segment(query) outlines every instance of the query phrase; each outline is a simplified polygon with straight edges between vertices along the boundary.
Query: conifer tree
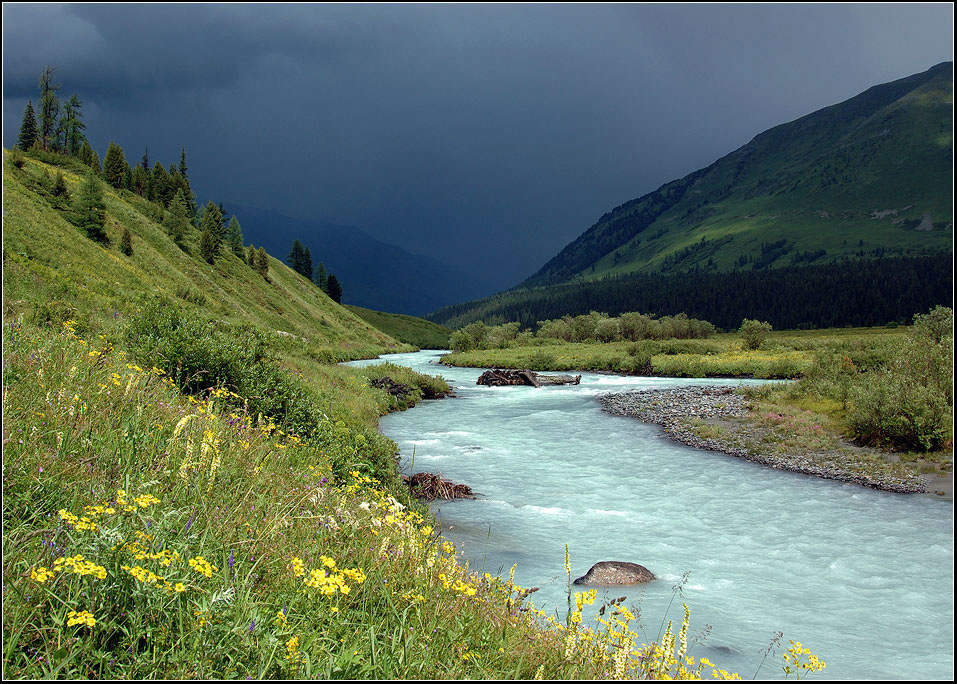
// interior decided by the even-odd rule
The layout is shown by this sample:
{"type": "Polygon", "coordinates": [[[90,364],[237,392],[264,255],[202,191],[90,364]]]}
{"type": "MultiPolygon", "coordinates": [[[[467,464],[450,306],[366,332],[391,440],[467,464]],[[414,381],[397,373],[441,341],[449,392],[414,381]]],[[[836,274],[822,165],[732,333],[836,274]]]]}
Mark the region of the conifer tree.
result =
{"type": "Polygon", "coordinates": [[[90,166],[97,174],[101,174],[101,168],[99,155],[95,150],[91,150],[90,166]]]}
{"type": "Polygon", "coordinates": [[[39,135],[35,115],[32,104],[32,100],[28,100],[28,103],[25,109],[17,144],[20,150],[29,151],[37,140],[39,135]]]}
{"type": "Polygon", "coordinates": [[[241,227],[237,218],[233,215],[228,224],[226,232],[226,241],[233,253],[240,259],[244,259],[245,257],[241,227]]]}
{"type": "Polygon", "coordinates": [[[211,201],[205,207],[200,224],[200,248],[201,254],[206,261],[213,264],[224,238],[221,213],[218,206],[211,201]]]}
{"type": "Polygon", "coordinates": [[[341,304],[342,290],[338,280],[334,274],[330,274],[328,277],[327,287],[326,291],[329,297],[334,301],[341,304]]]}
{"type": "Polygon", "coordinates": [[[145,196],[148,183],[148,175],[147,171],[144,171],[141,165],[136,165],[132,171],[132,190],[141,196],[145,196]]]}
{"type": "Polygon", "coordinates": [[[163,224],[167,232],[177,245],[185,251],[185,236],[190,223],[187,206],[182,191],[178,191],[170,203],[169,208],[164,217],[163,224]]]}
{"type": "Polygon", "coordinates": [[[86,124],[82,120],[82,115],[81,113],[82,103],[74,92],[64,109],[66,123],[65,127],[66,133],[66,138],[65,142],[66,150],[71,156],[78,156],[85,140],[85,136],[83,132],[86,128],[86,124]]]}
{"type": "Polygon", "coordinates": [[[298,239],[295,239],[292,245],[291,251],[286,260],[287,265],[295,271],[301,274],[303,269],[303,262],[304,252],[302,244],[298,239]]]}
{"type": "Polygon", "coordinates": [[[171,197],[173,193],[169,193],[169,178],[167,172],[158,160],[154,165],[151,172],[147,189],[147,197],[152,201],[163,203],[165,207],[168,200],[167,195],[171,197]]]}
{"type": "Polygon", "coordinates": [[[320,262],[315,270],[314,281],[317,286],[324,291],[326,291],[328,279],[328,275],[322,262],[320,262]]]}
{"type": "Polygon", "coordinates": [[[188,169],[186,159],[185,146],[183,146],[181,152],[181,157],[179,165],[179,172],[184,178],[188,180],[188,169]]]}
{"type": "Polygon", "coordinates": [[[269,259],[264,247],[259,247],[256,253],[256,259],[257,269],[264,278],[268,281],[269,259]]]}
{"type": "Polygon", "coordinates": [[[85,231],[90,239],[103,243],[108,243],[108,237],[104,229],[105,221],[105,210],[102,193],[98,180],[91,170],[82,186],[76,200],[77,226],[85,231]]]}
{"type": "Polygon", "coordinates": [[[248,265],[252,268],[257,270],[257,255],[256,250],[253,245],[250,245],[247,251],[246,260],[248,265]]]}
{"type": "Polygon", "coordinates": [[[56,94],[61,85],[55,82],[55,69],[47,66],[41,74],[38,85],[40,92],[39,139],[44,150],[48,150],[55,141],[55,136],[57,128],[57,121],[60,111],[60,104],[56,94]]]}
{"type": "Polygon", "coordinates": [[[93,154],[93,151],[86,139],[84,139],[82,146],[79,152],[78,156],[81,162],[87,166],[91,166],[93,154]]]}
{"type": "Polygon", "coordinates": [[[69,199],[69,192],[62,171],[58,170],[51,191],[54,196],[59,197],[64,197],[69,199]]]}
{"type": "Polygon", "coordinates": [[[148,147],[147,147],[141,160],[141,166],[146,173],[149,173],[150,169],[149,159],[148,152],[148,147]]]}
{"type": "Polygon", "coordinates": [[[301,273],[306,279],[311,281],[313,276],[313,269],[311,252],[308,247],[305,247],[302,259],[302,268],[301,273]]]}
{"type": "Polygon", "coordinates": [[[127,256],[132,256],[133,253],[132,238],[131,234],[127,227],[124,226],[120,244],[120,251],[127,256]]]}
{"type": "Polygon", "coordinates": [[[120,146],[111,141],[105,156],[103,166],[103,172],[107,181],[115,188],[119,189],[124,186],[124,178],[129,170],[129,166],[125,158],[124,152],[120,146]]]}

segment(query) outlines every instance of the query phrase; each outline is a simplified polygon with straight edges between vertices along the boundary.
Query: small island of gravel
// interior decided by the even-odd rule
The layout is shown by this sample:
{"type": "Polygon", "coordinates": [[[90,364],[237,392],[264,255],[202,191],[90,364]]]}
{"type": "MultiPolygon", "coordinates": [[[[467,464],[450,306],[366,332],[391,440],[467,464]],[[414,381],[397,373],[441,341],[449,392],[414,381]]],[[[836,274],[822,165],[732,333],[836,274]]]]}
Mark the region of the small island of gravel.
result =
{"type": "Polygon", "coordinates": [[[823,435],[812,450],[807,445],[788,438],[776,420],[784,417],[771,413],[766,416],[756,412],[754,402],[741,391],[726,387],[691,386],[664,390],[645,390],[599,395],[598,399],[605,411],[617,415],[632,417],[645,422],[661,425],[670,438],[696,448],[719,452],[753,461],[769,467],[900,493],[922,493],[942,486],[938,481],[930,488],[929,480],[900,463],[891,462],[892,455],[861,447],[823,435]]]}

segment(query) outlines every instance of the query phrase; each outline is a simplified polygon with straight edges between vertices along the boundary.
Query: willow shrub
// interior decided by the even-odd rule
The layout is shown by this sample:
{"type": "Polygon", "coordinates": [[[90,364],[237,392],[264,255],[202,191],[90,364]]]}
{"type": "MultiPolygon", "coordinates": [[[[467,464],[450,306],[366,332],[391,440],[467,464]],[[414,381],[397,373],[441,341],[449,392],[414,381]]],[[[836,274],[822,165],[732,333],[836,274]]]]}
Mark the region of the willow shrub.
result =
{"type": "Polygon", "coordinates": [[[853,403],[849,419],[855,437],[863,443],[926,451],[941,449],[953,440],[953,311],[944,307],[938,307],[925,316],[915,316],[914,328],[905,340],[898,345],[883,369],[863,376],[851,392],[853,403]]]}

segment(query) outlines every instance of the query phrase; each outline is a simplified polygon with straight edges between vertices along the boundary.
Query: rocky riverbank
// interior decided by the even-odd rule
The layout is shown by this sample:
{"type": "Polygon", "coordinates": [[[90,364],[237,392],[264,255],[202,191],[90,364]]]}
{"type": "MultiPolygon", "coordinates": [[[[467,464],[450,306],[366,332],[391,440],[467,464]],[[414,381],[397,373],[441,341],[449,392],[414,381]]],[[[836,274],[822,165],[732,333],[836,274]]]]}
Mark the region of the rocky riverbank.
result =
{"type": "Polygon", "coordinates": [[[697,448],[720,452],[753,461],[769,467],[857,484],[877,489],[902,493],[926,492],[926,485],[918,475],[905,472],[895,464],[887,462],[873,451],[845,444],[820,444],[815,450],[792,442],[775,431],[775,426],[762,423],[751,411],[748,398],[729,388],[696,386],[663,390],[644,390],[598,396],[604,410],[616,415],[628,416],[650,423],[661,425],[672,439],[697,448]]]}

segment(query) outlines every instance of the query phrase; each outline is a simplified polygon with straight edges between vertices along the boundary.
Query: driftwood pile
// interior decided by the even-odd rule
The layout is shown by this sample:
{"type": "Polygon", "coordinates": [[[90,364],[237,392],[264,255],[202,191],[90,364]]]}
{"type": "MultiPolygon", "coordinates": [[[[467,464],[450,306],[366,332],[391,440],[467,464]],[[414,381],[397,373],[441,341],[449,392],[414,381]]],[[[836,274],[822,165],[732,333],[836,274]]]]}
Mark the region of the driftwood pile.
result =
{"type": "Polygon", "coordinates": [[[505,369],[503,370],[496,369],[485,371],[477,380],[477,385],[498,386],[520,385],[538,387],[547,385],[580,384],[581,375],[574,376],[566,375],[541,375],[528,369],[514,370],[505,369]]]}
{"type": "Polygon", "coordinates": [[[410,488],[412,494],[418,498],[430,500],[441,499],[449,500],[457,498],[475,498],[473,491],[468,485],[454,483],[444,479],[439,475],[431,473],[420,472],[409,476],[403,476],[403,480],[410,488]]]}

